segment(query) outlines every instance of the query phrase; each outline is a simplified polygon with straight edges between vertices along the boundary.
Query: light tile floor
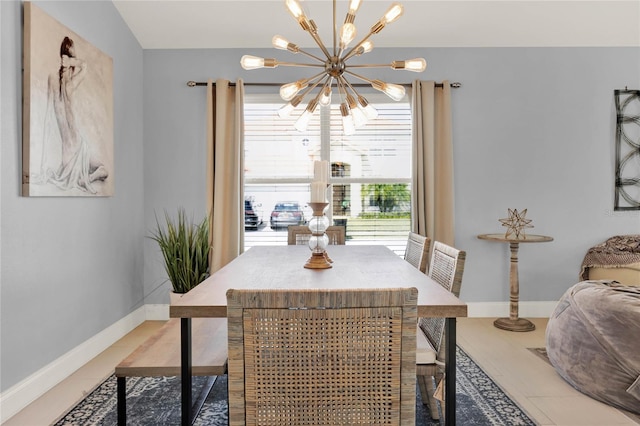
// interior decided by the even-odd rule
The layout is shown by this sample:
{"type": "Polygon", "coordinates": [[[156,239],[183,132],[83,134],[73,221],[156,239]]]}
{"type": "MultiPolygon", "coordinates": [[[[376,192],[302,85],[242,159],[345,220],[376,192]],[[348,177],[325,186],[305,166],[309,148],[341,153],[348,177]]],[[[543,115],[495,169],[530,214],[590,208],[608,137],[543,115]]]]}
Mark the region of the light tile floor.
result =
{"type": "Polygon", "coordinates": [[[463,318],[458,320],[457,343],[538,425],[575,426],[602,426],[635,425],[639,424],[621,411],[591,398],[577,391],[561,378],[550,364],[532,352],[527,348],[544,347],[547,318],[530,318],[536,326],[536,330],[529,332],[510,332],[493,327],[493,318],[463,318]]]}
{"type": "MultiPolygon", "coordinates": [[[[531,319],[536,325],[536,330],[524,333],[509,332],[492,327],[493,318],[463,318],[458,321],[458,343],[473,360],[480,365],[505,392],[521,406],[530,417],[540,425],[575,426],[611,426],[639,424],[622,412],[579,393],[564,381],[555,371],[552,366],[531,352],[527,348],[544,347],[544,333],[547,319],[531,319]]],[[[7,426],[42,426],[51,424],[112,372],[116,364],[138,346],[149,335],[162,326],[163,321],[147,321],[128,334],[54,388],[3,424],[7,426]]]]}
{"type": "Polygon", "coordinates": [[[52,424],[71,407],[81,400],[108,376],[112,374],[116,365],[142,343],[149,336],[163,325],[165,321],[146,321],[122,338],[75,372],[62,382],[47,392],[42,396],[5,422],[2,426],[43,426],[52,424]]]}

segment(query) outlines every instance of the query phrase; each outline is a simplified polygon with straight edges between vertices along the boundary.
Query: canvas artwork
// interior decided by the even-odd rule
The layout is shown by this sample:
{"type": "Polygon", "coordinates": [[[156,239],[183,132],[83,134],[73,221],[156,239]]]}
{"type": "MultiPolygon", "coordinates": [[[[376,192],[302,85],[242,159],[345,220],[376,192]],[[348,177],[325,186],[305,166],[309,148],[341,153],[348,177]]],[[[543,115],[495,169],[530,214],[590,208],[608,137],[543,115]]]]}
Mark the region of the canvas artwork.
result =
{"type": "Polygon", "coordinates": [[[113,113],[113,61],[110,57],[31,3],[24,2],[23,147],[22,192],[24,196],[112,196],[114,192],[113,113]]]}

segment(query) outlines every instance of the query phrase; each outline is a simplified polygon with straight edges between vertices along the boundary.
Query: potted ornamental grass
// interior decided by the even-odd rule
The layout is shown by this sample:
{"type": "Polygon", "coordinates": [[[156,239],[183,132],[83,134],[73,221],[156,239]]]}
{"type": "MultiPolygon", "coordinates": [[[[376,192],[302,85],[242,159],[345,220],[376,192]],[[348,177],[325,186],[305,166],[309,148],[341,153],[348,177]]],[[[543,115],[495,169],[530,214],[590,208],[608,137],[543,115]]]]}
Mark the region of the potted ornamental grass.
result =
{"type": "Polygon", "coordinates": [[[152,233],[151,238],[157,242],[162,252],[165,270],[172,285],[172,293],[180,295],[189,291],[209,276],[209,254],[210,250],[209,237],[209,217],[205,217],[202,221],[197,223],[192,219],[188,218],[184,209],[179,209],[175,220],[165,211],[163,224],[156,215],[156,228],[152,233]]]}

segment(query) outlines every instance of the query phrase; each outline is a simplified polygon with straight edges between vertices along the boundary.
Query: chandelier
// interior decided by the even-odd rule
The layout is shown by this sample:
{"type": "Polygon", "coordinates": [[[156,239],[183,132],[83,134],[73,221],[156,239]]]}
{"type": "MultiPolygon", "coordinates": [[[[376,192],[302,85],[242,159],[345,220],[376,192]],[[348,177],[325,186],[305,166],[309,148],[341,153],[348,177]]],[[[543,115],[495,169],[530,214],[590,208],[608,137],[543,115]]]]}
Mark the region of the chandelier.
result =
{"type": "Polygon", "coordinates": [[[384,27],[398,19],[403,14],[403,5],[394,2],[386,12],[370,29],[367,35],[354,45],[349,47],[355,38],[357,32],[354,24],[356,13],[363,0],[350,0],[347,14],[339,32],[336,23],[336,0],[333,0],[333,50],[329,50],[322,41],[314,21],[306,16],[298,0],[285,0],[285,6],[304,31],[308,32],[323,53],[324,59],[303,50],[280,35],[273,36],[272,43],[275,48],[306,56],[314,60],[314,63],[305,63],[285,62],[274,59],[245,55],[241,58],[241,66],[247,70],[282,66],[305,67],[316,67],[322,69],[315,75],[280,86],[280,95],[283,100],[289,102],[277,112],[282,117],[287,117],[305,98],[317,88],[318,90],[314,98],[309,100],[305,110],[295,122],[294,127],[299,131],[305,131],[314,112],[319,105],[327,106],[331,104],[333,87],[337,87],[344,134],[349,135],[353,134],[356,128],[377,117],[378,113],[365,97],[360,95],[345,76],[350,76],[366,82],[375,89],[384,93],[397,102],[405,96],[405,89],[402,85],[387,83],[377,79],[371,79],[354,72],[354,68],[376,68],[389,67],[395,70],[404,70],[422,73],[426,67],[426,61],[422,58],[418,58],[384,64],[348,64],[349,59],[369,52],[374,48],[370,38],[381,31],[384,27]]]}

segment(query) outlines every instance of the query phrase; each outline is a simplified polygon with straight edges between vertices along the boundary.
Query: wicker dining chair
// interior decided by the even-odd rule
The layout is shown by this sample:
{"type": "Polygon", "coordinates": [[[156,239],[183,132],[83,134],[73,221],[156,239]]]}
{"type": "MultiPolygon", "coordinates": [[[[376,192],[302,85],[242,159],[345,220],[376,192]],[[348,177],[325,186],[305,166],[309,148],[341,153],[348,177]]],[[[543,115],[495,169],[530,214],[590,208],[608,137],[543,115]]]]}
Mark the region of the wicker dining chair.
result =
{"type": "MultiPolygon", "coordinates": [[[[430,318],[420,317],[418,321],[416,364],[416,374],[422,397],[423,404],[428,404],[432,419],[439,419],[437,400],[434,396],[436,386],[444,377],[445,360],[444,341],[444,318],[430,318]]],[[[459,297],[466,256],[466,252],[454,248],[435,240],[428,275],[448,291],[459,297]]],[[[444,398],[440,403],[442,414],[445,410],[444,398]]]]}
{"type": "Polygon", "coordinates": [[[404,259],[420,270],[421,272],[426,273],[427,271],[428,258],[430,249],[430,238],[411,232],[410,232],[408,236],[404,257],[404,259]]]}
{"type": "Polygon", "coordinates": [[[276,425],[309,424],[357,425],[401,425],[414,424],[416,391],[415,368],[417,288],[392,289],[373,289],[323,290],[313,289],[287,290],[279,289],[245,290],[231,289],[227,292],[229,425],[271,424],[276,425]]]}
{"type": "MultiPolygon", "coordinates": [[[[311,232],[308,226],[304,225],[288,225],[288,245],[304,245],[308,244],[309,239],[311,236],[311,232]]],[[[326,231],[326,235],[328,236],[330,245],[345,245],[346,231],[344,226],[329,226],[326,231]]]]}

